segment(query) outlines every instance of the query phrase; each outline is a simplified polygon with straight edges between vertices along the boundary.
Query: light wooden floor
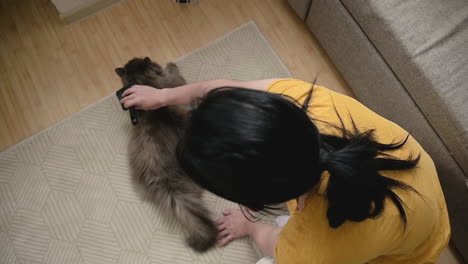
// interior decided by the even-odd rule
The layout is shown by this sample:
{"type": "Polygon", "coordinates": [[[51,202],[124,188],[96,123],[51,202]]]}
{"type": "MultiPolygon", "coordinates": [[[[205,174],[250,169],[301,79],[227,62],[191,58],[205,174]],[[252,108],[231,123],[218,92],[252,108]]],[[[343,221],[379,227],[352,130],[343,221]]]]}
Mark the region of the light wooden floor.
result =
{"type": "Polygon", "coordinates": [[[310,81],[319,73],[319,83],[349,94],[346,84],[337,76],[313,37],[284,0],[200,0],[198,4],[186,6],[177,4],[172,0],[128,0],[75,24],[67,25],[60,20],[53,4],[48,0],[0,0],[0,151],[40,131],[108,95],[121,86],[113,68],[123,65],[128,59],[137,56],[149,56],[163,63],[179,57],[217,38],[251,20],[255,21],[275,50],[295,77],[310,81]]]}

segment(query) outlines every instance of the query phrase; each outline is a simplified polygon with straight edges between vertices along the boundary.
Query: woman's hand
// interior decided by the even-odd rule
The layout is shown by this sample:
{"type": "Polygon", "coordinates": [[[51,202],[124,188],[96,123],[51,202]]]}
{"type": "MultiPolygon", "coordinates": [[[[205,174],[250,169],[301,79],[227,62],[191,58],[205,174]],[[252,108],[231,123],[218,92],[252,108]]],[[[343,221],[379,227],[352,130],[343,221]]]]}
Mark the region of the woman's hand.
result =
{"type": "Polygon", "coordinates": [[[224,216],[216,221],[218,232],[218,246],[224,246],[233,240],[249,235],[255,242],[262,252],[267,256],[274,256],[276,245],[278,240],[278,236],[281,231],[281,227],[274,226],[269,224],[258,222],[250,222],[243,214],[240,210],[228,210],[230,209],[222,211],[224,216]]]}
{"type": "Polygon", "coordinates": [[[218,234],[218,241],[217,245],[222,247],[224,246],[233,240],[240,238],[249,234],[248,225],[252,223],[248,221],[240,210],[224,210],[223,213],[224,216],[216,221],[217,228],[219,233],[218,234]]]}
{"type": "Polygon", "coordinates": [[[167,89],[156,89],[152,87],[148,86],[140,85],[135,85],[128,89],[122,94],[123,98],[121,102],[126,108],[133,107],[137,109],[148,110],[154,110],[168,105],[169,99],[168,101],[167,89]]]}

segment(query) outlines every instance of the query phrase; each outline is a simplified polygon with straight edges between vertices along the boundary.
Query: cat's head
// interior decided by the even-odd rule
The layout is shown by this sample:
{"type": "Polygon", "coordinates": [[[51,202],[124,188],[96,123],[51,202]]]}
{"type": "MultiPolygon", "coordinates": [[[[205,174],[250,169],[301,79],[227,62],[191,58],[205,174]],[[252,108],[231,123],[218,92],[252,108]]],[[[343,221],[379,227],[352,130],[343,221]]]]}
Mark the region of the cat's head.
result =
{"type": "Polygon", "coordinates": [[[129,61],[123,68],[116,68],[115,70],[116,74],[120,77],[124,86],[125,86],[131,82],[137,84],[150,85],[156,79],[163,74],[163,70],[161,66],[157,63],[152,61],[149,57],[145,57],[144,59],[140,58],[134,58],[129,61]]]}

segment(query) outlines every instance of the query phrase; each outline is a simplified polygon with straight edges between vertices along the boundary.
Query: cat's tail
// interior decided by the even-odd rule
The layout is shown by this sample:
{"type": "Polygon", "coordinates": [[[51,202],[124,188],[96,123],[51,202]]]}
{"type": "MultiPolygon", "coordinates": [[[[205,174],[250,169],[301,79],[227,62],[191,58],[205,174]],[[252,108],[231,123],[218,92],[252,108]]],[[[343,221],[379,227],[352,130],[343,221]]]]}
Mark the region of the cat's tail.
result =
{"type": "Polygon", "coordinates": [[[174,166],[170,170],[169,177],[160,178],[157,187],[154,191],[158,203],[164,206],[168,212],[172,213],[174,218],[178,219],[187,233],[186,242],[192,249],[198,252],[204,252],[213,247],[216,242],[218,233],[215,225],[210,217],[210,213],[207,208],[203,205],[201,198],[201,189],[187,178],[179,167],[174,166]]]}

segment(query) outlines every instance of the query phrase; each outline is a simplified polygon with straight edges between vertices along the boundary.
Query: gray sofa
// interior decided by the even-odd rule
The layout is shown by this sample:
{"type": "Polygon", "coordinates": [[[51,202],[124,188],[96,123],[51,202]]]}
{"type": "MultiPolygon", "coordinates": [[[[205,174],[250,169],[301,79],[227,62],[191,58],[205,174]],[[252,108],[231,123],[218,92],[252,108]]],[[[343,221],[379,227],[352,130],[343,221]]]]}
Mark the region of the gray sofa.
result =
{"type": "Polygon", "coordinates": [[[304,21],[313,33],[350,86],[358,99],[376,112],[399,124],[411,133],[424,147],[435,161],[448,206],[452,229],[452,241],[464,258],[468,260],[468,88],[468,0],[289,0],[290,5],[304,21]]]}

